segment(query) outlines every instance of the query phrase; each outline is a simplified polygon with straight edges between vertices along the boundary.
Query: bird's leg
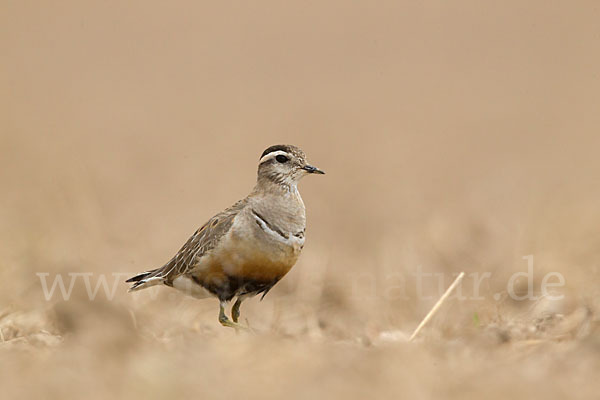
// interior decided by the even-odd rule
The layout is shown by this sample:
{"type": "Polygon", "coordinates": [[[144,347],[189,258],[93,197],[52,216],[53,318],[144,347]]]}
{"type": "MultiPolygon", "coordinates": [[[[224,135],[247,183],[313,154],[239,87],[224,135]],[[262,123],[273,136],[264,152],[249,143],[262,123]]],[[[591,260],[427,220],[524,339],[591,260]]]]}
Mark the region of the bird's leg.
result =
{"type": "Polygon", "coordinates": [[[236,322],[233,322],[226,316],[225,311],[226,302],[225,301],[221,301],[220,303],[219,322],[224,326],[233,328],[237,330],[238,329],[247,329],[236,322]]]}
{"type": "Polygon", "coordinates": [[[234,304],[232,308],[231,314],[232,316],[233,322],[237,323],[240,315],[240,308],[241,304],[244,299],[243,297],[239,296],[234,304]]]}

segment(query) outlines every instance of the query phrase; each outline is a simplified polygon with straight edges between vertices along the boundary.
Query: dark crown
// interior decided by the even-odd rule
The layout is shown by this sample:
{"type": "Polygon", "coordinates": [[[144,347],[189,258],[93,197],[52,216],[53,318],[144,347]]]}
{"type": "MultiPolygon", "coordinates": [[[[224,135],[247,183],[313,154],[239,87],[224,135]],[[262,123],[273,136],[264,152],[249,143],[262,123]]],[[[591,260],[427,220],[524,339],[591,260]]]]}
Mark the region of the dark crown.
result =
{"type": "Polygon", "coordinates": [[[303,151],[296,147],[297,146],[287,145],[273,145],[266,149],[262,154],[260,158],[261,159],[266,155],[273,152],[280,151],[284,151],[288,153],[296,156],[303,159],[305,157],[303,151]]]}

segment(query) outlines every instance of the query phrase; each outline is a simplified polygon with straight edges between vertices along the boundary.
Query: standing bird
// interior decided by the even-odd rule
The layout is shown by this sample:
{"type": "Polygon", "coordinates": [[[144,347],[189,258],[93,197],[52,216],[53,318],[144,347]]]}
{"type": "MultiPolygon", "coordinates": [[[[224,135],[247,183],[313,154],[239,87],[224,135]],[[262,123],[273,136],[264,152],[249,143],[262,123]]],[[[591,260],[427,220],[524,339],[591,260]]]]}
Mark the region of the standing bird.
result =
{"type": "Polygon", "coordinates": [[[295,264],[304,245],[306,220],[305,207],[297,187],[298,182],[307,174],[325,174],[321,170],[308,164],[304,152],[297,147],[290,145],[276,145],[268,148],[261,154],[256,185],[247,197],[213,217],[193,234],[174,257],[161,268],[141,273],[125,281],[133,284],[128,291],[135,291],[160,284],[172,287],[196,298],[217,297],[220,302],[219,322],[224,326],[239,328],[240,305],[245,298],[261,294],[262,298],[295,264]],[[232,321],[225,315],[225,305],[236,297],[231,313],[232,321]]]}

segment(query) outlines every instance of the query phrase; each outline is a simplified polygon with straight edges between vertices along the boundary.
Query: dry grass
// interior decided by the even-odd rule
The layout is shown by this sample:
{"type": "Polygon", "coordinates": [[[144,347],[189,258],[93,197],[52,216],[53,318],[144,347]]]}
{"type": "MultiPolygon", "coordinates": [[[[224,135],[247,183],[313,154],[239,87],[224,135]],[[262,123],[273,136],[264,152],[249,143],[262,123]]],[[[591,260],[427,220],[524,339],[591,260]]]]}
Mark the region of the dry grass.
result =
{"type": "Polygon", "coordinates": [[[510,398],[594,398],[600,390],[596,375],[600,367],[600,208],[599,115],[600,93],[600,10],[594,2],[509,1],[334,3],[208,5],[189,2],[86,3],[71,1],[60,6],[8,1],[0,17],[0,188],[0,385],[4,398],[272,398],[510,398]],[[249,300],[241,310],[257,334],[238,334],[217,325],[217,301],[194,301],[163,287],[131,295],[121,283],[111,301],[102,292],[91,302],[80,277],[69,301],[45,300],[38,274],[93,273],[92,282],[103,274],[137,272],[164,263],[192,232],[211,215],[245,195],[252,186],[257,158],[266,146],[280,142],[298,144],[327,175],[304,181],[301,188],[308,210],[307,244],[298,265],[263,301],[249,300]],[[511,274],[526,270],[526,255],[534,255],[536,296],[545,273],[560,272],[565,279],[561,300],[513,301],[505,291],[511,274]],[[451,296],[414,342],[405,340],[460,271],[467,272],[459,290],[468,300],[451,296]],[[444,280],[428,279],[420,297],[414,274],[418,269],[443,276],[444,280]],[[481,300],[472,299],[475,272],[492,274],[480,287],[481,300]]]}

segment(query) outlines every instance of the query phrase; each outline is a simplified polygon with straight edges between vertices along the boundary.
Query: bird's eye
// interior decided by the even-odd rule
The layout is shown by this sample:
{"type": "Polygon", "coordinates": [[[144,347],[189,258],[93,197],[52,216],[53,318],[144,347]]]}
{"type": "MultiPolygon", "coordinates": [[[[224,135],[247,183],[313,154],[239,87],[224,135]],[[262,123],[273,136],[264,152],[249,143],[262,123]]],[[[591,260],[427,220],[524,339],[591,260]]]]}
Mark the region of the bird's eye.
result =
{"type": "Polygon", "coordinates": [[[288,157],[287,157],[283,155],[278,155],[277,154],[276,159],[279,163],[284,163],[288,161],[289,160],[288,157]]]}

